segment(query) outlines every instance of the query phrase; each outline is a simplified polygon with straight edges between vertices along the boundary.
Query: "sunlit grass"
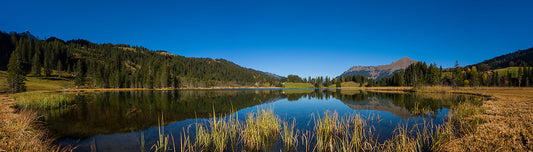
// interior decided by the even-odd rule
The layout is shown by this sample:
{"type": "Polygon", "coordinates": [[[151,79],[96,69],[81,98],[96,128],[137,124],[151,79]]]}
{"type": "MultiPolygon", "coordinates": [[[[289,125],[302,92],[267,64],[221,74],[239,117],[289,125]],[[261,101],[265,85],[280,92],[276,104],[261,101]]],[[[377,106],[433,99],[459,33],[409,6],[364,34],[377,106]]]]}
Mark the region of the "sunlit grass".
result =
{"type": "Polygon", "coordinates": [[[2,112],[0,116],[0,151],[53,151],[62,152],[71,151],[77,149],[77,146],[68,145],[66,146],[51,146],[52,140],[47,135],[47,131],[41,127],[44,127],[37,124],[42,123],[39,121],[40,117],[36,112],[28,110],[22,110],[15,114],[6,114],[2,112]]]}
{"type": "Polygon", "coordinates": [[[163,114],[158,122],[158,141],[157,139],[156,144],[153,145],[151,149],[154,149],[155,152],[165,152],[169,150],[169,135],[166,135],[164,129],[164,123],[163,114]]]}
{"type": "Polygon", "coordinates": [[[314,86],[312,84],[308,83],[287,83],[283,84],[283,87],[286,88],[314,88],[314,86]]]}
{"type": "Polygon", "coordinates": [[[179,149],[169,148],[169,142],[174,141],[173,137],[163,134],[164,130],[160,128],[158,140],[151,150],[160,151],[169,151],[173,150],[186,151],[267,151],[278,143],[281,149],[285,151],[341,151],[345,152],[360,151],[441,151],[446,149],[447,143],[457,136],[457,133],[473,124],[463,118],[483,112],[478,106],[466,102],[454,108],[449,116],[448,121],[441,125],[436,125],[430,122],[410,125],[401,123],[395,130],[393,136],[386,140],[379,142],[373,132],[372,124],[380,122],[378,117],[369,117],[364,119],[358,115],[339,116],[337,112],[325,112],[316,116],[314,120],[314,127],[310,130],[303,131],[295,128],[295,120],[291,123],[282,120],[274,114],[273,109],[259,109],[247,115],[246,119],[241,123],[235,114],[221,119],[215,115],[203,124],[198,122],[192,125],[195,136],[190,137],[189,129],[185,129],[179,141],[180,145],[179,149]]]}
{"type": "Polygon", "coordinates": [[[258,109],[256,113],[250,113],[247,118],[245,122],[242,135],[244,143],[248,148],[256,150],[260,149],[263,146],[269,145],[273,139],[277,138],[278,133],[281,129],[279,117],[274,114],[272,109],[258,109]]]}
{"type": "Polygon", "coordinates": [[[299,131],[295,130],[295,120],[290,124],[286,122],[282,122],[283,130],[282,128],[281,134],[281,138],[283,142],[285,151],[286,150],[296,150],[295,148],[297,147],[298,143],[298,132],[299,131]]]}
{"type": "Polygon", "coordinates": [[[19,93],[10,95],[10,97],[14,98],[15,100],[14,104],[19,108],[26,109],[50,109],[59,108],[65,105],[72,103],[74,98],[73,95],[63,94],[50,93],[30,92],[27,92],[23,93],[19,93]]]}

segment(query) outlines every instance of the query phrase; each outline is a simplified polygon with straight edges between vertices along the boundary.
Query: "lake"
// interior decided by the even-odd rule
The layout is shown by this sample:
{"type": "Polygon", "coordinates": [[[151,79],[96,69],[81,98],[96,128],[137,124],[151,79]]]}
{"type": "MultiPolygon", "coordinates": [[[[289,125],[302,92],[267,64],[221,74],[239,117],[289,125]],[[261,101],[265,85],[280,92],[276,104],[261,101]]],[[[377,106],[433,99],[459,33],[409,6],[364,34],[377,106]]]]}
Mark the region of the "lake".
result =
{"type": "MultiPolygon", "coordinates": [[[[465,101],[481,104],[481,98],[476,96],[448,94],[425,94],[368,92],[359,90],[333,89],[235,89],[231,90],[184,90],[162,91],[132,91],[89,93],[77,95],[75,104],[53,110],[43,111],[46,124],[55,136],[59,138],[57,145],[65,145],[69,144],[79,146],[77,151],[140,151],[143,141],[145,149],[149,149],[155,144],[159,137],[159,122],[163,122],[164,133],[175,139],[176,147],[179,147],[179,142],[185,130],[194,137],[194,124],[199,123],[208,123],[214,115],[220,119],[234,118],[242,121],[246,120],[249,113],[254,113],[261,109],[269,109],[284,122],[294,123],[295,128],[301,132],[312,131],[317,119],[323,118],[324,113],[336,113],[341,117],[356,116],[366,121],[366,127],[372,130],[372,138],[380,142],[391,138],[398,127],[412,128],[425,124],[439,125],[446,121],[450,107],[465,101]]],[[[284,145],[276,138],[273,143],[264,151],[280,151],[284,145]]]]}

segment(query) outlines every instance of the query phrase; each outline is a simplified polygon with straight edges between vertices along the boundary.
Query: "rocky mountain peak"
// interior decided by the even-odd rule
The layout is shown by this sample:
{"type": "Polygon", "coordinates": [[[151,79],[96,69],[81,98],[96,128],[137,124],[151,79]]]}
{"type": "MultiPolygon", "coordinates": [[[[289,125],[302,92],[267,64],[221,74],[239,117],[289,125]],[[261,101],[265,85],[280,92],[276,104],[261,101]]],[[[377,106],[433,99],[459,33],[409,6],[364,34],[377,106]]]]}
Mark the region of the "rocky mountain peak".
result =
{"type": "Polygon", "coordinates": [[[378,78],[391,76],[393,73],[401,69],[404,69],[410,65],[419,61],[409,59],[408,57],[403,57],[402,59],[395,61],[390,64],[386,65],[370,66],[354,66],[352,67],[348,70],[344,72],[341,76],[354,75],[358,74],[373,78],[378,78]]]}

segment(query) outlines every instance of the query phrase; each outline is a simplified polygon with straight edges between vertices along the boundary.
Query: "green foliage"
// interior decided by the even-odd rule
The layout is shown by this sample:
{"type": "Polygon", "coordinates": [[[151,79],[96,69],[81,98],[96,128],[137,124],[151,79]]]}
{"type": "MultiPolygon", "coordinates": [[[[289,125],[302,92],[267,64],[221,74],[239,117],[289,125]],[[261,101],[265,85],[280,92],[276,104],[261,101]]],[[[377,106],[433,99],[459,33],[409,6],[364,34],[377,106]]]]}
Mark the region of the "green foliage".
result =
{"type": "MultiPolygon", "coordinates": [[[[10,35],[6,33],[0,32],[0,58],[10,57],[12,51],[18,48],[23,72],[39,77],[42,73],[47,76],[54,74],[61,78],[67,72],[66,78],[73,79],[77,87],[102,88],[164,88],[195,87],[210,87],[219,86],[223,87],[254,86],[271,86],[275,84],[279,84],[279,80],[263,72],[245,68],[223,59],[195,58],[189,58],[162,51],[152,51],[142,47],[134,47],[122,44],[95,44],[85,40],[72,40],[65,42],[56,38],[45,40],[40,40],[27,33],[10,35]],[[55,68],[56,72],[52,73],[55,68]]],[[[0,62],[0,70],[8,64],[0,62]]]]}
{"type": "Polygon", "coordinates": [[[337,87],[341,87],[341,81],[336,78],[333,80],[333,81],[336,86],[337,87]]]}
{"type": "Polygon", "coordinates": [[[18,53],[20,51],[16,50],[12,52],[11,57],[9,60],[8,69],[8,75],[7,79],[8,85],[8,91],[11,92],[21,92],[26,91],[26,87],[24,81],[26,80],[24,76],[24,72],[22,68],[23,68],[21,64],[21,59],[18,53]]]}
{"type": "Polygon", "coordinates": [[[433,64],[429,65],[429,66],[422,62],[411,65],[406,69],[394,73],[392,77],[378,80],[377,84],[380,86],[407,86],[428,85],[468,86],[472,87],[485,86],[530,86],[530,84],[533,80],[533,68],[529,67],[512,67],[490,71],[480,72],[476,66],[462,68],[458,66],[458,62],[455,68],[445,71],[438,68],[433,64]]]}
{"type": "Polygon", "coordinates": [[[23,109],[51,109],[60,108],[60,107],[71,103],[74,101],[74,97],[72,95],[60,94],[45,93],[33,92],[27,92],[23,93],[13,94],[9,96],[15,99],[15,105],[20,108],[23,109]]]}
{"type": "Polygon", "coordinates": [[[41,67],[40,56],[39,51],[35,51],[37,52],[33,55],[32,65],[31,74],[34,76],[41,76],[41,67]]]}
{"type": "Polygon", "coordinates": [[[76,86],[79,88],[83,86],[84,86],[85,78],[84,74],[85,74],[82,68],[83,66],[80,60],[78,60],[77,64],[75,81],[74,81],[76,86]]]}
{"type": "Polygon", "coordinates": [[[523,50],[519,50],[515,52],[504,55],[499,56],[482,62],[471,66],[474,66],[479,67],[479,71],[483,72],[488,70],[492,70],[509,67],[514,67],[529,66],[533,65],[533,48],[523,50]]]}
{"type": "Polygon", "coordinates": [[[282,85],[284,86],[282,87],[287,88],[314,88],[314,86],[308,83],[286,83],[282,85]]]}

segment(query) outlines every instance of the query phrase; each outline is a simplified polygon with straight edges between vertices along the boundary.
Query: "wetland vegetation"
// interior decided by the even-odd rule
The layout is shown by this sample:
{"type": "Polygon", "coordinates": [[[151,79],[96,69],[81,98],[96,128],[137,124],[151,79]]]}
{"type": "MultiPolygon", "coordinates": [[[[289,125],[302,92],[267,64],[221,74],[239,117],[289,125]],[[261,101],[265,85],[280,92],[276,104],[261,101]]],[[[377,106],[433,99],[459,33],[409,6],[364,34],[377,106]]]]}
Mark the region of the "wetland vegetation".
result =
{"type": "MultiPolygon", "coordinates": [[[[253,90],[195,90],[161,91],[131,91],[76,94],[73,102],[62,108],[41,110],[43,118],[51,132],[59,137],[55,144],[60,145],[77,145],[77,150],[86,151],[93,150],[116,151],[138,151],[142,148],[147,151],[154,151],[156,147],[173,151],[196,151],[200,150],[215,151],[265,150],[314,151],[332,150],[336,151],[347,150],[379,151],[407,146],[411,148],[431,150],[435,149],[437,143],[444,143],[443,139],[452,135],[443,136],[443,129],[450,124],[445,120],[451,119],[454,106],[467,103],[479,107],[482,98],[469,95],[437,94],[416,94],[402,93],[398,94],[371,92],[360,90],[349,90],[351,91],[311,89],[299,90],[295,89],[253,90]],[[139,144],[142,138],[143,145],[139,144]]],[[[463,116],[472,112],[464,112],[463,116]]]]}

